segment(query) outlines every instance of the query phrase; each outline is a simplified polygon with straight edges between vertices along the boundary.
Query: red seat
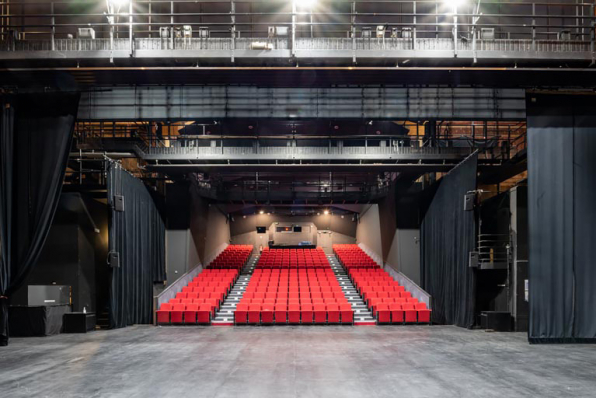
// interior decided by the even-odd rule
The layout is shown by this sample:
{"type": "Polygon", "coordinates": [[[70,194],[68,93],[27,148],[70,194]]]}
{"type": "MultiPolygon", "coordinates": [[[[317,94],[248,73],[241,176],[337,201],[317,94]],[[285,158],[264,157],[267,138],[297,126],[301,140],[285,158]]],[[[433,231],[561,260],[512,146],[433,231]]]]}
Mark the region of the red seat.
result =
{"type": "Polygon", "coordinates": [[[202,324],[209,324],[211,321],[211,305],[209,304],[200,304],[199,308],[197,312],[197,323],[202,324]]]}
{"type": "Polygon", "coordinates": [[[382,303],[378,305],[377,310],[377,319],[379,323],[390,323],[391,321],[391,314],[389,304],[383,303],[382,303]]]}
{"type": "Polygon", "coordinates": [[[340,304],[341,322],[343,324],[352,324],[353,322],[353,317],[354,313],[351,305],[349,304],[340,304]]]}
{"type": "Polygon", "coordinates": [[[234,320],[236,324],[247,324],[248,304],[245,304],[239,303],[236,307],[234,314],[234,320]]]}
{"type": "Polygon", "coordinates": [[[261,308],[260,317],[261,315],[261,323],[264,324],[273,324],[274,318],[274,309],[273,311],[274,305],[265,303],[261,308]]]}
{"type": "Polygon", "coordinates": [[[391,303],[389,306],[391,313],[391,320],[394,324],[398,323],[400,324],[404,322],[404,312],[402,309],[402,304],[398,303],[391,303]]]}
{"type": "Polygon", "coordinates": [[[431,321],[431,310],[427,308],[425,303],[416,303],[415,307],[418,313],[418,322],[421,323],[430,323],[431,321]]]}
{"type": "Polygon", "coordinates": [[[336,304],[327,304],[327,309],[328,323],[340,323],[340,310],[338,305],[336,304]]]}
{"type": "Polygon", "coordinates": [[[319,324],[320,323],[326,323],[327,321],[327,314],[326,305],[324,304],[318,304],[314,306],[314,322],[319,324]]]}
{"type": "Polygon", "coordinates": [[[313,322],[313,306],[310,304],[301,304],[300,308],[301,316],[301,323],[304,324],[312,324],[313,322]]]}
{"type": "Polygon", "coordinates": [[[417,321],[417,312],[414,304],[410,304],[408,303],[402,305],[402,309],[404,310],[404,314],[405,322],[408,323],[416,323],[417,321]]]}
{"type": "Polygon", "coordinates": [[[300,324],[300,321],[301,309],[299,304],[290,304],[288,308],[288,323],[293,324],[300,324]]]}
{"type": "Polygon", "coordinates": [[[287,322],[288,313],[287,308],[288,310],[287,304],[277,303],[274,307],[274,311],[275,323],[278,324],[286,324],[287,322]]]}
{"type": "Polygon", "coordinates": [[[248,310],[248,323],[251,324],[256,324],[260,323],[260,318],[261,304],[250,304],[248,310]]]}
{"type": "Polygon", "coordinates": [[[186,305],[184,304],[175,304],[170,314],[171,319],[171,323],[183,323],[183,316],[186,305]]]}
{"type": "Polygon", "coordinates": [[[170,322],[170,312],[172,308],[172,304],[167,303],[163,303],[158,311],[156,311],[157,319],[157,323],[160,324],[169,324],[170,322]]]}
{"type": "Polygon", "coordinates": [[[184,323],[187,324],[196,324],[197,322],[197,313],[199,309],[199,304],[188,304],[186,305],[186,309],[184,312],[184,323]]]}

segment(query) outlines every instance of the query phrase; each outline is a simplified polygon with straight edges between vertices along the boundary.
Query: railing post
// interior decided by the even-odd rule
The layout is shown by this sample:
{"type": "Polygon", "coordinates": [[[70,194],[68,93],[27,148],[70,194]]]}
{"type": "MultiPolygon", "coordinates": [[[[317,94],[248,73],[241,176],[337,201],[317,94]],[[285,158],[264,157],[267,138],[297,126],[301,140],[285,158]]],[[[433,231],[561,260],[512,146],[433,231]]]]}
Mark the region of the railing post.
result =
{"type": "Polygon", "coordinates": [[[536,51],[536,26],[535,28],[536,22],[535,16],[536,14],[536,4],[534,3],[532,3],[532,17],[533,15],[532,22],[532,50],[535,51],[536,51]]]}
{"type": "Polygon", "coordinates": [[[171,1],[170,4],[170,49],[174,49],[174,1],[171,1]]]}
{"type": "Polygon", "coordinates": [[[458,33],[457,24],[457,5],[453,5],[453,13],[454,11],[453,18],[453,33],[454,53],[454,57],[457,57],[457,37],[458,33]]]}
{"type": "Polygon", "coordinates": [[[236,29],[235,22],[236,22],[235,17],[235,2],[232,0],[230,6],[231,17],[231,21],[232,25],[230,29],[231,33],[231,44],[230,42],[231,50],[231,63],[235,63],[235,56],[234,58],[235,50],[235,40],[236,32],[235,27],[236,29]]]}
{"type": "Polygon", "coordinates": [[[356,19],[356,2],[352,2],[351,11],[352,14],[351,19],[351,28],[352,44],[353,62],[355,65],[357,61],[356,54],[356,25],[355,27],[356,19]]]}
{"type": "Polygon", "coordinates": [[[54,51],[55,51],[55,24],[54,7],[54,3],[52,2],[50,6],[51,6],[51,15],[52,13],[51,22],[52,25],[51,30],[51,50],[54,51]]]}
{"type": "Polygon", "coordinates": [[[416,50],[417,30],[416,25],[417,21],[416,12],[417,12],[416,1],[414,0],[413,3],[413,15],[414,13],[413,19],[413,23],[414,25],[412,31],[412,49],[415,50],[416,50]]]}
{"type": "Polygon", "coordinates": [[[291,57],[293,58],[295,57],[296,41],[296,13],[297,11],[296,0],[292,0],[292,23],[291,28],[292,32],[291,41],[291,57]]]}
{"type": "Polygon", "coordinates": [[[130,0],[129,5],[129,53],[130,57],[133,57],[134,53],[133,31],[133,0],[130,0]]]}

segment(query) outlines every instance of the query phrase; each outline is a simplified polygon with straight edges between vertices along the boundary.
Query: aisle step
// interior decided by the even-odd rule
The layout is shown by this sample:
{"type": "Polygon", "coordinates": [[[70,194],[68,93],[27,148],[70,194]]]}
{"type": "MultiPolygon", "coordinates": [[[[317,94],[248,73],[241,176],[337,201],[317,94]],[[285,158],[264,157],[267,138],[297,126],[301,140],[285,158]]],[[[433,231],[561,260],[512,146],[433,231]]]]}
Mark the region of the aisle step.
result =
{"type": "Polygon", "coordinates": [[[376,325],[376,321],[371,312],[366,305],[342,266],[335,255],[327,255],[330,265],[333,270],[338,281],[349,303],[351,304],[354,311],[354,325],[359,326],[376,325]]]}
{"type": "Polygon", "coordinates": [[[234,326],[234,314],[236,306],[241,299],[250,281],[250,279],[258,261],[260,255],[252,255],[248,262],[242,270],[240,276],[234,285],[215,317],[211,322],[213,326],[234,326]]]}

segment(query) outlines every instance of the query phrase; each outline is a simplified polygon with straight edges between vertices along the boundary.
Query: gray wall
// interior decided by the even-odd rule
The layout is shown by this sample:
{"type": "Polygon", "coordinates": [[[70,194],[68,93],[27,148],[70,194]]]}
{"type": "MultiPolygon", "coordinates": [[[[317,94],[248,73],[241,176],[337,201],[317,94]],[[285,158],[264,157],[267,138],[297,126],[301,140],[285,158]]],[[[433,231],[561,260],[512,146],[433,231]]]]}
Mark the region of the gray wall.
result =
{"type": "Polygon", "coordinates": [[[376,261],[383,264],[383,252],[380,220],[379,213],[379,204],[372,204],[361,213],[357,229],[356,239],[358,244],[363,246],[368,254],[376,261]]]}
{"type": "Polygon", "coordinates": [[[168,184],[166,191],[166,211],[167,215],[166,250],[168,284],[171,284],[188,271],[200,264],[206,265],[220,253],[230,242],[230,230],[226,215],[216,205],[201,197],[195,187],[188,183],[182,183],[168,184]]]}

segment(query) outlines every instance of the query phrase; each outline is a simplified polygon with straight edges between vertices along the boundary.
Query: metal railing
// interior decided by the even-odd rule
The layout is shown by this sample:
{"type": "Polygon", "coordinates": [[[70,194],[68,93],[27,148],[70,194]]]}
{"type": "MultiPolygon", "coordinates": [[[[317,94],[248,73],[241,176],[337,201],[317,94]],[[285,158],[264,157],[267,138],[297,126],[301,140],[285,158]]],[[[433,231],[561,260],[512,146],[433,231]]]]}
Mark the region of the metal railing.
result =
{"type": "MultiPolygon", "coordinates": [[[[153,58],[173,56],[161,50],[218,51],[253,50],[252,54],[227,54],[231,56],[261,56],[272,50],[288,50],[284,57],[326,56],[323,52],[354,52],[353,57],[367,56],[367,51],[411,51],[410,56],[431,56],[425,52],[453,51],[452,57],[458,57],[458,51],[472,52],[474,58],[485,53],[511,53],[523,55],[528,52],[549,53],[593,53],[595,49],[595,3],[563,0],[556,3],[542,2],[507,2],[493,1],[471,2],[455,7],[441,0],[349,1],[320,0],[326,5],[307,9],[301,8],[297,2],[285,0],[231,0],[223,11],[224,2],[155,0],[133,0],[124,8],[98,6],[98,2],[81,0],[68,0],[51,2],[34,0],[25,2],[0,1],[0,51],[29,52],[42,51],[75,52],[104,51],[125,51],[134,58],[136,51],[154,51],[153,58]],[[236,4],[257,2],[259,11],[237,11],[236,4]],[[89,35],[88,29],[93,29],[93,39],[79,36],[89,35]]],[[[371,56],[394,57],[400,54],[386,53],[371,56]]]]}
{"type": "Polygon", "coordinates": [[[478,252],[480,265],[485,264],[498,264],[505,265],[509,264],[510,258],[510,250],[511,246],[510,241],[510,236],[507,234],[479,234],[478,239],[478,252]]]}

